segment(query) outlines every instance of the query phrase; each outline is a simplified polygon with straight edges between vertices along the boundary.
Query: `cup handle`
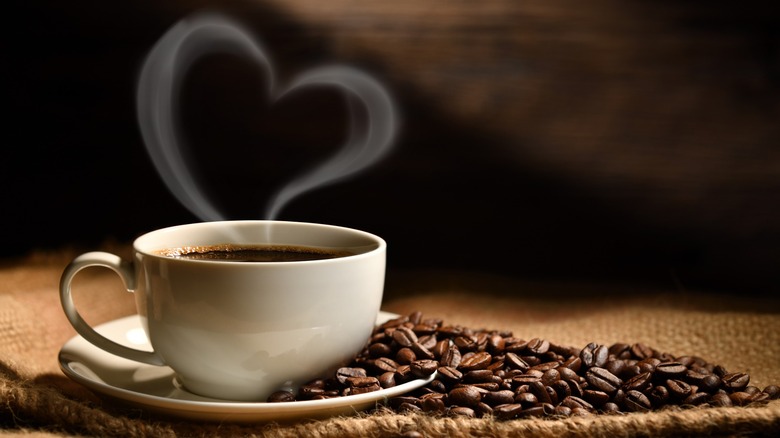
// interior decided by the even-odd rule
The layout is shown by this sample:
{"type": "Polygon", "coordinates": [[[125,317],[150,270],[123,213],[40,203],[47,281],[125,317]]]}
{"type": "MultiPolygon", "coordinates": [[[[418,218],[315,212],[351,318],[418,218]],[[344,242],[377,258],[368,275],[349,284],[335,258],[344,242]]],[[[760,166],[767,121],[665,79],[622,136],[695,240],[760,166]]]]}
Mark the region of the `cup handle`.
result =
{"type": "Polygon", "coordinates": [[[71,282],[75,275],[82,269],[93,266],[107,267],[116,272],[122,279],[127,290],[131,292],[135,290],[135,279],[133,265],[123,260],[118,256],[105,252],[88,252],[77,257],[65,268],[60,281],[60,296],[62,307],[69,321],[76,331],[86,340],[96,346],[112,354],[131,360],[153,365],[165,365],[164,361],[155,353],[127,347],[108,339],[95,331],[79,314],[73,301],[71,291],[71,282]]]}

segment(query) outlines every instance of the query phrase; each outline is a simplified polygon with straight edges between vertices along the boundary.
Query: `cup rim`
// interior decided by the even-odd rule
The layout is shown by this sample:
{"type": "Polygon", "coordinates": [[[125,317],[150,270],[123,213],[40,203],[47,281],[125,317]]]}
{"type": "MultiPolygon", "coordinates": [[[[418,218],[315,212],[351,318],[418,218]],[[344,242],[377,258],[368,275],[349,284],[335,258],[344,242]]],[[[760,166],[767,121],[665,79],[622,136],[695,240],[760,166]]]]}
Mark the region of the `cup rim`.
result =
{"type": "MultiPolygon", "coordinates": [[[[150,257],[178,263],[191,263],[215,265],[247,266],[270,265],[276,266],[291,265],[304,265],[330,263],[339,263],[348,260],[370,257],[380,252],[385,252],[387,247],[386,241],[378,235],[354,228],[343,226],[311,222],[276,220],[222,220],[220,221],[208,221],[188,223],[159,228],[145,233],[137,237],[133,242],[133,249],[135,253],[139,253],[146,257],[150,257]],[[148,248],[144,241],[153,239],[157,235],[175,232],[187,228],[193,228],[221,226],[240,227],[261,225],[265,226],[276,224],[289,227],[305,227],[327,229],[364,238],[372,243],[360,247],[371,247],[358,253],[341,257],[325,259],[292,261],[277,261],[271,262],[255,261],[251,262],[241,261],[215,260],[176,258],[154,252],[163,248],[167,245],[160,245],[153,249],[148,248]]],[[[234,242],[222,242],[215,245],[234,242]]],[[[296,243],[303,246],[307,243],[296,243]]]]}

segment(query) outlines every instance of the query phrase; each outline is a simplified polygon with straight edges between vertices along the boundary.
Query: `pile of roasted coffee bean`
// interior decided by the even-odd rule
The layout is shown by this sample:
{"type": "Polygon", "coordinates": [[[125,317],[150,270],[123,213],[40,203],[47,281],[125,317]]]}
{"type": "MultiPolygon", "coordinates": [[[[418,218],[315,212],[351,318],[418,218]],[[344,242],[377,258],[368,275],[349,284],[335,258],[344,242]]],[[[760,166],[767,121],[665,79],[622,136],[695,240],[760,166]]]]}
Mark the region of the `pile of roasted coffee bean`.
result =
{"type": "Polygon", "coordinates": [[[297,393],[279,391],[269,397],[268,402],[279,402],[339,397],[377,391],[436,374],[435,378],[419,390],[387,400],[389,407],[397,412],[420,411],[449,415],[484,416],[506,419],[530,416],[564,416],[650,411],[672,406],[741,406],[780,397],[780,387],[772,385],[762,389],[750,385],[750,375],[740,372],[732,372],[694,356],[676,356],[658,351],[646,345],[618,343],[610,346],[591,343],[580,349],[560,346],[539,338],[523,340],[506,331],[476,330],[456,325],[446,325],[439,319],[424,318],[419,311],[406,316],[401,316],[376,327],[366,347],[349,366],[340,368],[332,378],[313,381],[301,387],[297,393]]]}

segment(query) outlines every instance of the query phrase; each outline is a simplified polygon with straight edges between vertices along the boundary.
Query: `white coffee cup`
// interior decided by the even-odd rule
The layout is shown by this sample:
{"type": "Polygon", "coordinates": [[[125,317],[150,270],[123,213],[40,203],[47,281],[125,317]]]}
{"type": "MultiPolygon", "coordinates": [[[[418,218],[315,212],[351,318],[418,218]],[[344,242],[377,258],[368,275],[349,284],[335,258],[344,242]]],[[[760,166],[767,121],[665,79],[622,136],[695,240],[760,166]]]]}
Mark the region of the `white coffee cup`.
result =
{"type": "Polygon", "coordinates": [[[179,383],[193,393],[216,398],[239,401],[263,401],[271,392],[281,389],[293,389],[313,379],[329,375],[356,355],[368,340],[380,308],[384,288],[386,244],[380,237],[354,229],[320,224],[277,221],[225,221],[189,224],[152,231],[135,240],[133,246],[134,260],[127,261],[112,253],[92,252],[77,256],[64,270],[60,284],[62,306],[69,321],[81,336],[99,348],[121,357],[154,365],[167,365],[175,371],[179,383]],[[91,266],[107,267],[117,272],[128,290],[134,293],[137,309],[154,351],[148,352],[123,346],[100,335],[79,316],[71,295],[71,280],[80,270],[91,266]],[[309,261],[251,262],[196,260],[166,256],[159,252],[167,249],[216,245],[222,244],[249,245],[291,245],[351,251],[354,255],[309,261]]]}

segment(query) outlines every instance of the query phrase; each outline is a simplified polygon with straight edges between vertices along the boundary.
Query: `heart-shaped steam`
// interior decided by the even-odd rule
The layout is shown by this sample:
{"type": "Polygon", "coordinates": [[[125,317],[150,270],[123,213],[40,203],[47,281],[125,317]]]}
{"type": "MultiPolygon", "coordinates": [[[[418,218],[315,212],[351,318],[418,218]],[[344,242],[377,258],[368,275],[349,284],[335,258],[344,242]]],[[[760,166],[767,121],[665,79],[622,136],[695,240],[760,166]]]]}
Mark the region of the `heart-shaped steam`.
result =
{"type": "Polygon", "coordinates": [[[158,172],[168,187],[183,205],[203,221],[224,220],[223,216],[203,194],[182,156],[182,146],[175,106],[179,94],[181,77],[198,58],[210,53],[230,53],[248,57],[268,71],[271,98],[277,100],[294,90],[311,86],[328,86],[341,88],[350,98],[351,129],[349,138],[336,154],[313,170],[284,185],[269,201],[265,214],[265,219],[275,219],[282,207],[293,198],[309,190],[352,176],[376,162],[388,152],[396,136],[398,116],[390,95],[377,81],[359,70],[344,66],[327,66],[311,70],[293,80],[289,86],[276,90],[271,62],[258,42],[241,26],[225,17],[209,13],[195,15],[176,24],[163,36],[148,54],[140,74],[137,93],[137,113],[144,142],[158,172]]]}

